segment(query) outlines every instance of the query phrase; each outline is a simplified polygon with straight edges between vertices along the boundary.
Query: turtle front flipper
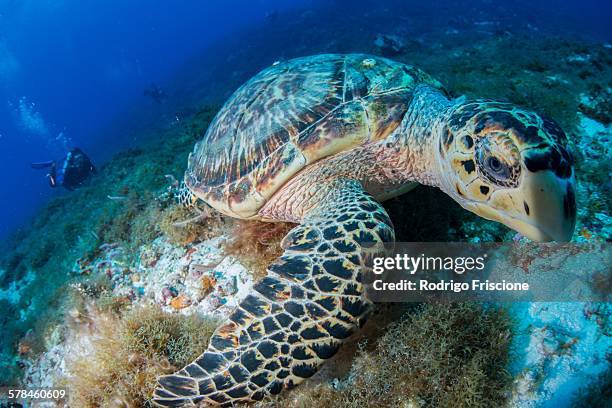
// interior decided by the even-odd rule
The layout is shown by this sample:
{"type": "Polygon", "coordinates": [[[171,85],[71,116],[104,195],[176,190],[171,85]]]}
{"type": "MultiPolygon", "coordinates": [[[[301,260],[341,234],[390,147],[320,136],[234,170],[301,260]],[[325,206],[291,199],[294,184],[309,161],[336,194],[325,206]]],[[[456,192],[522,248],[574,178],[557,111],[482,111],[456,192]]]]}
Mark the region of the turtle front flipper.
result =
{"type": "Polygon", "coordinates": [[[185,182],[181,182],[176,188],[176,190],[174,194],[177,202],[180,206],[187,208],[193,208],[198,209],[202,202],[187,186],[185,182]]]}
{"type": "Polygon", "coordinates": [[[175,222],[172,224],[174,227],[181,228],[206,218],[210,214],[209,211],[211,208],[208,204],[195,195],[184,181],[179,184],[178,183],[174,189],[174,197],[178,206],[191,210],[197,214],[195,216],[187,219],[175,222]]]}
{"type": "Polygon", "coordinates": [[[393,241],[394,235],[391,221],[382,206],[366,193],[359,182],[338,180],[328,187],[326,195],[306,215],[302,223],[290,231],[281,244],[285,252],[268,269],[268,276],[256,282],[252,292],[240,304],[225,323],[216,330],[206,351],[196,360],[175,374],[160,377],[152,401],[163,407],[191,406],[201,402],[226,405],[240,401],[261,400],[266,394],[277,394],[284,388],[289,388],[312,376],[323,362],[334,355],[341,344],[363,321],[371,304],[364,296],[363,279],[370,257],[383,251],[383,243],[393,241]]]}

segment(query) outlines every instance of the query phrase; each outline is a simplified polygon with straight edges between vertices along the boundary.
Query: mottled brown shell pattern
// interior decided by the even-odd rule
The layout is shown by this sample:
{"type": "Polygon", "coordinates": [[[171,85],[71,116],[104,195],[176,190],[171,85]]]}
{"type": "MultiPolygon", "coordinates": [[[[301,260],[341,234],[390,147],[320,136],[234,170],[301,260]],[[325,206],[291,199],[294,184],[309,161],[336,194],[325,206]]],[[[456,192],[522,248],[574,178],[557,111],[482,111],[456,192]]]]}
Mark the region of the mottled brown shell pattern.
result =
{"type": "Polygon", "coordinates": [[[326,54],[279,62],[259,73],[237,90],[219,112],[190,156],[184,182],[199,197],[222,212],[235,217],[251,218],[284,183],[306,166],[320,159],[385,137],[397,128],[408,108],[414,86],[422,82],[441,88],[439,83],[418,69],[386,59],[362,54],[326,54]]]}

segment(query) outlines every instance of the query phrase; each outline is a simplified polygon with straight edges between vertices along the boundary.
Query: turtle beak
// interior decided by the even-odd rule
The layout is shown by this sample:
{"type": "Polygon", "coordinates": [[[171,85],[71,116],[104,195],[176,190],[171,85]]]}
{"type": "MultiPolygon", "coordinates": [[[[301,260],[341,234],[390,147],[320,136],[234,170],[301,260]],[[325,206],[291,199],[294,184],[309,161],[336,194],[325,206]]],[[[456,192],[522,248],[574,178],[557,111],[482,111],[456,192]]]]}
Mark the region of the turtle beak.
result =
{"type": "Polygon", "coordinates": [[[498,221],[513,229],[532,240],[542,242],[554,241],[563,242],[569,241],[572,237],[576,221],[576,205],[574,189],[574,177],[560,178],[553,171],[543,170],[535,172],[527,172],[522,182],[521,187],[498,198],[496,207],[504,210],[491,214],[487,217],[498,221]]]}
{"type": "Polygon", "coordinates": [[[534,241],[551,241],[566,242],[570,240],[574,231],[576,220],[576,205],[574,185],[574,178],[559,178],[553,171],[545,170],[527,174],[522,184],[521,194],[525,212],[522,218],[527,225],[522,228],[516,228],[521,233],[534,241]]]}
{"type": "Polygon", "coordinates": [[[575,227],[576,217],[576,206],[573,176],[568,178],[560,178],[551,170],[542,170],[535,172],[527,172],[519,188],[512,190],[503,190],[493,193],[490,201],[486,205],[482,203],[469,203],[464,207],[485,218],[500,222],[534,241],[545,242],[551,241],[566,242],[571,239],[575,227]]]}

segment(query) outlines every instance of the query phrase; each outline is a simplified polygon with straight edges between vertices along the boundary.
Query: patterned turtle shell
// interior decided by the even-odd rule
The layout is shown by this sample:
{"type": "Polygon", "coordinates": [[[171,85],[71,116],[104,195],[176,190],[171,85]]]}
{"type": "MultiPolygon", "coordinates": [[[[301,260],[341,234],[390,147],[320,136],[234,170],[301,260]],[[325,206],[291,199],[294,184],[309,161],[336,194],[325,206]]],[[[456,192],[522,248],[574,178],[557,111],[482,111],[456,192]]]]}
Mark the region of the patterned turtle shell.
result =
{"type": "Polygon", "coordinates": [[[252,218],[271,196],[287,181],[306,166],[321,159],[386,137],[398,127],[408,108],[415,86],[423,82],[441,89],[441,84],[419,69],[383,58],[360,54],[343,55],[325,54],[277,63],[259,73],[237,90],[218,113],[201,141],[197,143],[189,158],[185,181],[190,191],[213,207],[226,214],[241,218],[252,218]]]}

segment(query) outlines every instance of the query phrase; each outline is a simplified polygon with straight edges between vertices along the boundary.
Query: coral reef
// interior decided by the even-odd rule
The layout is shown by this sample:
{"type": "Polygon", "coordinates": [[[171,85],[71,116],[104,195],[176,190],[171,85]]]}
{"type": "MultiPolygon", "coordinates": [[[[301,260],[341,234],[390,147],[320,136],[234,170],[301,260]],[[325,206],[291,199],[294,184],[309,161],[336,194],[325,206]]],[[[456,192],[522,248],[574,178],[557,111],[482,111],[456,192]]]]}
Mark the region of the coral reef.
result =
{"type": "MultiPolygon", "coordinates": [[[[515,379],[511,404],[515,406],[533,406],[545,400],[548,406],[562,406],[575,395],[585,391],[580,389],[581,384],[587,384],[600,376],[603,381],[610,368],[610,348],[612,347],[609,303],[587,302],[540,302],[538,303],[515,303],[510,308],[510,312],[518,322],[513,343],[517,356],[509,365],[509,369],[515,379]]],[[[590,399],[596,399],[594,394],[590,399]]]]}
{"type": "Polygon", "coordinates": [[[217,236],[186,247],[173,244],[163,236],[142,247],[136,257],[128,256],[120,247],[106,246],[95,260],[87,264],[90,276],[73,286],[81,293],[96,301],[100,308],[114,309],[133,304],[153,304],[167,312],[179,312],[186,315],[196,313],[204,315],[213,315],[226,316],[238,302],[242,300],[253,284],[253,277],[237,259],[224,253],[225,236],[217,236]]]}
{"type": "Polygon", "coordinates": [[[607,159],[611,156],[612,136],[612,125],[605,125],[579,113],[580,122],[578,127],[575,153],[577,157],[577,171],[578,175],[577,194],[578,206],[577,241],[586,241],[595,239],[605,241],[612,239],[612,218],[610,217],[612,189],[611,179],[612,171],[612,163],[607,159]]]}
{"type": "Polygon", "coordinates": [[[45,337],[47,351],[38,357],[30,354],[26,362],[25,384],[31,387],[49,387],[60,384],[77,391],[70,396],[70,406],[111,406],[123,403],[129,406],[143,406],[157,374],[171,372],[202,352],[217,321],[226,317],[251,289],[253,283],[251,275],[233,257],[223,254],[224,237],[215,237],[186,248],[172,244],[164,237],[159,237],[150,244],[143,246],[136,257],[127,254],[126,250],[116,245],[105,245],[101,247],[96,258],[90,262],[76,264],[86,270],[86,277],[73,285],[65,320],[45,337]]]}

